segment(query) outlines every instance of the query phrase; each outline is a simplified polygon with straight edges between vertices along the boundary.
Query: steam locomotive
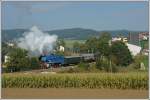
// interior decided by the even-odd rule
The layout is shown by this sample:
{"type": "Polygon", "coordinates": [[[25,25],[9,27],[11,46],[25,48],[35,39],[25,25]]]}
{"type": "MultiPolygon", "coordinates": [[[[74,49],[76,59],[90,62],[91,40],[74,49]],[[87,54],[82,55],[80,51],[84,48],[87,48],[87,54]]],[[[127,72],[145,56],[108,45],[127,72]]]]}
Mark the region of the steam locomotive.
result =
{"type": "Polygon", "coordinates": [[[90,54],[81,54],[78,56],[62,56],[54,54],[45,55],[41,55],[39,58],[39,59],[41,63],[41,68],[47,68],[54,67],[54,68],[63,66],[74,65],[80,63],[81,61],[86,62],[91,62],[96,60],[96,55],[92,53],[90,54]]]}

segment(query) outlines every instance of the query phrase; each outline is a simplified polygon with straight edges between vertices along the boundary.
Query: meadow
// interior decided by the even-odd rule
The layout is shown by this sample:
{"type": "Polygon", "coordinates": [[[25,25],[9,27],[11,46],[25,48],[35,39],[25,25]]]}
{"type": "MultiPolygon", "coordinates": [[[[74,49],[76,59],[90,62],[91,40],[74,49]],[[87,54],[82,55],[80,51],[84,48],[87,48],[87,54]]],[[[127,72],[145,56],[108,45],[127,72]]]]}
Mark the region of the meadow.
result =
{"type": "Polygon", "coordinates": [[[64,40],[66,44],[67,47],[72,48],[74,43],[76,42],[81,43],[85,43],[86,40],[71,40],[67,39],[65,40],[64,40]]]}

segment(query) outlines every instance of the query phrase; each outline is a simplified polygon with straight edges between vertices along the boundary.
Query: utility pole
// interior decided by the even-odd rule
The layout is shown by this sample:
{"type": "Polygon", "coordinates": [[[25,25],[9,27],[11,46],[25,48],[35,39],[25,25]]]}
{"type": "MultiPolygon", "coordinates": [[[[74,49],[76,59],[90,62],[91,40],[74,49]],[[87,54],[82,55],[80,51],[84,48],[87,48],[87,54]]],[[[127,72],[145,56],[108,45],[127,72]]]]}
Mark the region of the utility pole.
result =
{"type": "Polygon", "coordinates": [[[112,67],[111,60],[111,56],[110,59],[110,70],[112,74],[112,67]]]}
{"type": "MultiPolygon", "coordinates": [[[[112,73],[112,69],[111,58],[111,54],[109,54],[109,65],[111,73],[112,73]]],[[[109,47],[111,47],[111,44],[112,46],[111,40],[109,40],[109,47]]]]}

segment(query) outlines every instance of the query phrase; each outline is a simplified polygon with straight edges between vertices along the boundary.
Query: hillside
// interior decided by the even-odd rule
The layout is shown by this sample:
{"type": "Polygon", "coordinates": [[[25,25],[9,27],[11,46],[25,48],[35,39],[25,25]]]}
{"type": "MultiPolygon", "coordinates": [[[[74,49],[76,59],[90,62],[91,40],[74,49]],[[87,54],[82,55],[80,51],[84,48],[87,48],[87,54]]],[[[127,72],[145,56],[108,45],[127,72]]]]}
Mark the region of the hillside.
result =
{"type": "MultiPolygon", "coordinates": [[[[105,31],[98,31],[90,29],[76,28],[72,28],[70,29],[63,29],[59,30],[45,31],[50,34],[54,34],[58,35],[59,38],[67,39],[82,40],[88,39],[89,37],[94,36],[98,36],[103,32],[105,31]]],[[[24,32],[28,31],[28,29],[12,29],[10,30],[2,30],[2,41],[11,41],[20,37],[22,37],[24,32]]],[[[129,31],[130,32],[134,33],[138,33],[136,32],[125,30],[115,30],[113,31],[108,31],[106,32],[110,32],[113,37],[115,36],[119,36],[117,35],[122,34],[124,36],[128,36],[129,31]]]]}
{"type": "Polygon", "coordinates": [[[23,33],[27,31],[26,29],[13,29],[9,30],[4,30],[0,31],[3,33],[1,35],[2,41],[11,41],[20,37],[22,37],[23,33]]]}
{"type": "Polygon", "coordinates": [[[98,31],[90,29],[77,28],[74,28],[70,29],[64,29],[60,30],[48,31],[49,34],[55,34],[59,36],[59,38],[71,39],[84,40],[92,36],[98,36],[100,33],[98,31]]]}

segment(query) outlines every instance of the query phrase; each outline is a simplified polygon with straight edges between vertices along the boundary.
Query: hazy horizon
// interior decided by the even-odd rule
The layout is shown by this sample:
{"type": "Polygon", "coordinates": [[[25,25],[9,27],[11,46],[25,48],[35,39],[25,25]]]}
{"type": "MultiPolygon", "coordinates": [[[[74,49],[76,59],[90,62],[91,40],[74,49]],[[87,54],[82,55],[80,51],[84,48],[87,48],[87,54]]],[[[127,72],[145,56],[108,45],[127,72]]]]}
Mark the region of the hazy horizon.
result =
{"type": "MultiPolygon", "coordinates": [[[[54,31],[61,30],[74,29],[87,29],[97,31],[123,31],[121,30],[126,31],[136,31],[134,32],[139,31],[144,32],[144,31],[148,32],[150,30],[135,30],[121,29],[116,29],[108,30],[110,29],[106,30],[108,29],[102,30],[98,30],[90,28],[74,27],[72,28],[66,28],[60,29],[56,29],[48,30],[50,29],[44,30],[41,31],[54,31]]],[[[4,30],[28,30],[32,28],[32,27],[28,28],[19,28],[5,29],[1,29],[4,30]]],[[[42,28],[37,27],[40,29],[42,28]]]]}

